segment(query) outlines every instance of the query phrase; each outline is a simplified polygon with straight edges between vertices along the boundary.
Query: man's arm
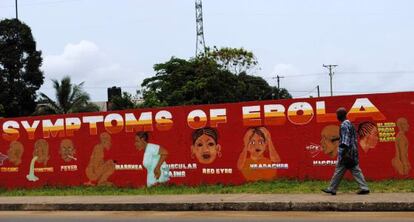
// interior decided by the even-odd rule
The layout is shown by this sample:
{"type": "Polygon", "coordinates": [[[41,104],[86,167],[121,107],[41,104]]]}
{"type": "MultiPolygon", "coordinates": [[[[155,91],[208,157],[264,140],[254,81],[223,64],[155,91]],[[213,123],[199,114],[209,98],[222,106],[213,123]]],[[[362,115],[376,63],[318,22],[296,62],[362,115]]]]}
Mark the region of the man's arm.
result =
{"type": "Polygon", "coordinates": [[[159,153],[160,157],[158,162],[154,170],[155,178],[158,179],[160,177],[161,173],[161,166],[167,158],[168,156],[168,151],[162,147],[160,145],[159,153]]]}

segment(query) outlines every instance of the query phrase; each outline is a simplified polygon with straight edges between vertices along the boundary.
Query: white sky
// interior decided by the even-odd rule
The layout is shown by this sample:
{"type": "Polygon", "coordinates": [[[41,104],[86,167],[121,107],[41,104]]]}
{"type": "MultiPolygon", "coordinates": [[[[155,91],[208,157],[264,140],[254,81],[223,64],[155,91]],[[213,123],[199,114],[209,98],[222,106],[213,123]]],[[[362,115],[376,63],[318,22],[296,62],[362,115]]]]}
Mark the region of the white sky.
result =
{"type": "MultiPolygon", "coordinates": [[[[320,85],[321,95],[329,95],[329,76],[321,64],[337,64],[336,73],[333,80],[334,94],[346,94],[403,91],[414,91],[414,1],[410,0],[230,0],[203,0],[203,6],[205,39],[208,46],[243,47],[254,52],[261,68],[253,74],[264,77],[271,85],[277,85],[273,77],[278,74],[285,77],[281,82],[281,87],[285,87],[296,97],[316,96],[316,86],[320,85]]],[[[174,56],[187,59],[195,55],[195,15],[194,0],[19,0],[19,19],[31,27],[38,47],[43,53],[44,63],[45,83],[40,90],[53,97],[50,79],[60,79],[65,75],[70,75],[75,83],[85,82],[85,89],[91,96],[93,101],[106,101],[106,87],[121,86],[124,91],[135,92],[144,78],[154,75],[153,64],[165,62],[174,56]]],[[[15,17],[14,0],[0,0],[0,19],[15,17]]]]}

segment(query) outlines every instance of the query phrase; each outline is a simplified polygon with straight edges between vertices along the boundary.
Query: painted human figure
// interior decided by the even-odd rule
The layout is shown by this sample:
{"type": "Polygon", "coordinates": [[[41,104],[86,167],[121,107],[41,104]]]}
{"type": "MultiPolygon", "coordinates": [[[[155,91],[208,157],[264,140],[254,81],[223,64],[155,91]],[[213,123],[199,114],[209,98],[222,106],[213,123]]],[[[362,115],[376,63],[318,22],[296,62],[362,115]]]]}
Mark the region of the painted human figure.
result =
{"type": "Polygon", "coordinates": [[[40,139],[36,141],[35,144],[33,155],[35,157],[37,157],[36,163],[43,163],[44,166],[47,166],[47,163],[50,158],[49,151],[49,146],[48,142],[44,139],[40,139]]]}
{"type": "Polygon", "coordinates": [[[66,163],[70,162],[74,160],[76,161],[77,160],[76,156],[75,158],[76,150],[72,141],[73,140],[67,139],[63,139],[60,144],[59,154],[60,154],[62,160],[66,163]]]}
{"type": "Polygon", "coordinates": [[[358,134],[359,140],[359,144],[362,150],[366,153],[370,149],[374,149],[376,146],[379,140],[379,133],[377,127],[374,123],[370,122],[364,122],[359,124],[357,132],[358,134]]]}
{"type": "Polygon", "coordinates": [[[113,160],[105,160],[104,155],[104,151],[110,149],[112,144],[111,143],[111,136],[105,132],[100,134],[100,140],[99,144],[95,145],[92,152],[89,163],[86,169],[86,174],[89,181],[84,184],[91,186],[96,185],[100,186],[103,185],[109,186],[113,184],[107,180],[114,173],[115,169],[115,164],[113,160]]]}
{"type": "Polygon", "coordinates": [[[405,118],[399,118],[396,123],[399,130],[398,134],[396,135],[395,146],[396,149],[395,156],[392,160],[392,165],[397,172],[401,175],[408,175],[408,174],[411,169],[411,165],[408,158],[408,152],[409,142],[405,134],[407,133],[409,129],[409,125],[407,119],[405,118]]]}
{"type": "Polygon", "coordinates": [[[20,165],[22,160],[21,159],[22,156],[24,151],[24,148],[21,142],[17,141],[12,141],[10,144],[7,154],[8,156],[8,161],[12,163],[16,166],[20,165]]]}
{"type": "Polygon", "coordinates": [[[147,187],[155,185],[169,181],[169,170],[168,166],[165,161],[168,156],[168,151],[164,148],[162,146],[148,142],[149,138],[148,132],[138,132],[135,136],[135,146],[138,151],[144,151],[143,164],[147,171],[147,187]]]}
{"type": "Polygon", "coordinates": [[[275,148],[272,141],[270,133],[265,127],[255,127],[247,130],[245,134],[243,139],[244,144],[244,148],[240,154],[237,164],[239,170],[240,170],[247,181],[268,180],[274,179],[277,175],[277,169],[257,169],[250,167],[253,165],[257,165],[277,163],[281,161],[280,157],[275,148]],[[265,156],[265,151],[269,151],[269,158],[265,156]]]}
{"type": "Polygon", "coordinates": [[[321,132],[321,142],[320,140],[321,147],[324,153],[328,155],[332,158],[336,157],[338,152],[339,140],[339,126],[335,125],[328,125],[323,128],[321,132]]]}
{"type": "Polygon", "coordinates": [[[206,164],[210,164],[214,162],[217,157],[221,157],[221,147],[218,143],[218,134],[215,128],[205,127],[207,128],[203,128],[195,130],[192,135],[191,157],[197,159],[199,163],[206,164]]]}
{"type": "Polygon", "coordinates": [[[33,182],[39,180],[39,178],[34,174],[35,168],[35,163],[40,163],[44,165],[42,166],[47,166],[47,163],[50,158],[49,153],[49,146],[48,142],[44,139],[40,139],[35,142],[34,147],[33,157],[30,164],[29,174],[25,176],[28,180],[33,182]]]}

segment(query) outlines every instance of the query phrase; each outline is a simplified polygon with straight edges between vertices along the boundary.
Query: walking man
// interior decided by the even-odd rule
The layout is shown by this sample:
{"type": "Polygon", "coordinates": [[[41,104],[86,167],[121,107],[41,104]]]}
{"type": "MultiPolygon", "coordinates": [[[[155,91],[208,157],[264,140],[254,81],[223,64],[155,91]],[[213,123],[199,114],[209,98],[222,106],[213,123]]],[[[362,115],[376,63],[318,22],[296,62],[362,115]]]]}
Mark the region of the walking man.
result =
{"type": "Polygon", "coordinates": [[[356,131],[352,123],[346,118],[347,112],[345,108],[341,107],[336,111],[337,119],[341,122],[340,131],[337,165],[329,186],[327,189],[322,189],[323,192],[328,193],[332,195],[336,195],[337,189],[346,171],[346,170],[350,170],[354,178],[361,189],[356,193],[361,195],[365,194],[369,194],[369,189],[362,172],[359,166],[358,151],[356,131]]]}

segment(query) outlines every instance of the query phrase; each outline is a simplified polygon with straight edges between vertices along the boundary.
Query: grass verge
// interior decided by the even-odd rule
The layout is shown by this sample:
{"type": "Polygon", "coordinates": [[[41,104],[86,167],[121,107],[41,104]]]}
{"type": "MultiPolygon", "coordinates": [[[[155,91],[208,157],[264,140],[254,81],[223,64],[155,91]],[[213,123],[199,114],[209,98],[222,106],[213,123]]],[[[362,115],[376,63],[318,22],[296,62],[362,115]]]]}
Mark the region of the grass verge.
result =
{"type": "MultiPolygon", "coordinates": [[[[306,193],[320,193],[320,189],[324,188],[328,185],[328,181],[315,181],[277,180],[276,181],[247,183],[242,185],[203,185],[194,187],[177,185],[164,185],[148,188],[128,188],[106,187],[86,187],[82,186],[76,187],[66,187],[62,188],[54,187],[46,187],[31,189],[0,189],[0,196],[52,196],[85,195],[153,195],[194,194],[235,194],[240,193],[263,194],[306,193]]],[[[414,180],[387,180],[383,181],[370,181],[368,183],[372,192],[380,193],[405,192],[414,192],[414,180]]],[[[338,191],[346,193],[354,192],[358,190],[357,182],[351,181],[343,180],[338,191]]]]}

